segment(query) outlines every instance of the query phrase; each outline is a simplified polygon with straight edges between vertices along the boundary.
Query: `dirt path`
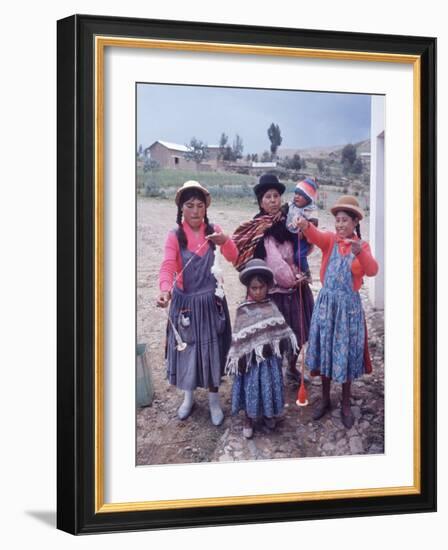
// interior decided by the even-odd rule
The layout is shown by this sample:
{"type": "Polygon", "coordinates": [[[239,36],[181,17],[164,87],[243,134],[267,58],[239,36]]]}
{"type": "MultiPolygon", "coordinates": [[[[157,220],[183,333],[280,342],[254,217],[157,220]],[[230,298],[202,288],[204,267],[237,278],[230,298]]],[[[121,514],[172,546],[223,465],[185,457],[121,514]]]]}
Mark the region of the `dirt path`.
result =
{"type": "MultiPolygon", "coordinates": [[[[181,400],[181,392],[169,385],[165,378],[164,347],[166,324],[166,312],[154,306],[158,291],[158,274],[166,234],[175,224],[175,209],[171,201],[144,198],[138,200],[137,211],[138,220],[137,235],[137,328],[138,342],[146,343],[149,348],[152,375],[155,389],[155,396],[151,406],[137,410],[137,465],[295,457],[379,453],[384,451],[383,312],[372,311],[364,288],[361,293],[366,313],[374,372],[353,384],[352,403],[356,421],[352,429],[347,432],[340,419],[340,388],[336,384],[332,390],[334,411],[318,422],[313,422],[311,418],[311,405],[320,397],[320,380],[312,380],[308,385],[310,406],[302,408],[295,406],[297,388],[294,383],[286,382],[286,406],[284,419],[274,432],[257,425],[254,438],[246,442],[242,437],[242,416],[232,417],[230,413],[230,399],[231,379],[225,378],[220,388],[221,399],[225,415],[224,423],[218,428],[210,423],[207,392],[199,389],[195,393],[196,408],[186,421],[177,420],[177,409],[181,400]]],[[[239,222],[250,217],[255,211],[255,206],[236,205],[228,206],[218,204],[210,208],[209,218],[221,225],[226,232],[232,232],[239,222]]],[[[244,290],[233,267],[226,263],[224,270],[226,294],[232,320],[237,303],[244,297],[244,290]]],[[[316,295],[321,285],[318,279],[321,254],[317,250],[309,259],[314,278],[313,291],[316,295]]],[[[331,228],[331,219],[324,214],[320,216],[320,226],[331,228]]]]}

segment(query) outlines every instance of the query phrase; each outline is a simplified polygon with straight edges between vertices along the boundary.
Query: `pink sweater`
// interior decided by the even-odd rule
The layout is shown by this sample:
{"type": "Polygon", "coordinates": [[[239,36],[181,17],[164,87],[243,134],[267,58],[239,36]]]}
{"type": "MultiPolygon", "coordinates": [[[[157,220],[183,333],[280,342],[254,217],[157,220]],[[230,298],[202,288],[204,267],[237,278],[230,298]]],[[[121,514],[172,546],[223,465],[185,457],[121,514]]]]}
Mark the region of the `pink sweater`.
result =
{"type": "MultiPolygon", "coordinates": [[[[165,243],[164,257],[161,266],[159,274],[159,287],[162,292],[170,291],[172,288],[175,274],[182,270],[182,263],[179,245],[175,229],[169,233],[165,243]]],[[[187,238],[187,246],[188,250],[202,256],[207,252],[208,248],[205,237],[205,223],[202,224],[197,235],[186,222],[183,222],[183,228],[187,238]],[[198,248],[204,244],[201,249],[198,248]]],[[[228,238],[226,242],[220,247],[223,255],[227,260],[233,263],[239,254],[235,244],[232,239],[228,238]]],[[[181,274],[177,280],[177,286],[183,290],[183,279],[181,274]]],[[[215,232],[220,232],[222,231],[219,225],[213,224],[215,232]]]]}
{"type": "MultiPolygon", "coordinates": [[[[351,250],[351,244],[340,238],[336,233],[320,230],[310,223],[304,233],[309,242],[316,245],[321,249],[323,254],[320,272],[320,279],[323,285],[326,270],[335,242],[338,243],[339,254],[348,255],[351,250]]],[[[354,290],[359,290],[362,284],[362,280],[363,276],[375,276],[378,271],[378,263],[372,255],[369,244],[363,240],[361,251],[355,258],[352,263],[351,269],[353,278],[353,286],[354,290]]],[[[355,235],[353,239],[359,239],[355,235]]]]}

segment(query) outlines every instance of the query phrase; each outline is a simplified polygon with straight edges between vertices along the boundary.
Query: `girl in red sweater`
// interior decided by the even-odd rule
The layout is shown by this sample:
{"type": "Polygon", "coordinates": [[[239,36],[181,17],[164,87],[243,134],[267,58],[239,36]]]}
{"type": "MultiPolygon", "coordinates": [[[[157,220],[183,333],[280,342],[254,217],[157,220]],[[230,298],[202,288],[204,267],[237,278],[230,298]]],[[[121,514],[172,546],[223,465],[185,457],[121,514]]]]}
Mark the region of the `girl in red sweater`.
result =
{"type": "Polygon", "coordinates": [[[194,390],[199,387],[208,389],[211,420],[214,425],[220,425],[224,418],[219,399],[218,390],[224,370],[225,362],[231,339],[231,328],[226,299],[217,289],[217,281],[212,272],[215,248],[219,246],[224,258],[233,263],[237,258],[237,249],[232,240],[224,233],[218,225],[210,223],[207,216],[207,208],[210,204],[210,192],[196,181],[188,181],[177,191],[175,200],[177,207],[177,228],[169,233],[165,245],[165,251],[159,275],[160,294],[157,301],[158,307],[167,307],[170,302],[166,357],[167,363],[167,375],[169,382],[183,391],[183,401],[178,410],[179,419],[184,420],[191,414],[194,404],[194,390]],[[181,350],[177,346],[172,324],[174,325],[187,347],[181,350]]]}
{"type": "Polygon", "coordinates": [[[378,271],[378,265],[371,253],[368,243],[361,239],[359,224],[364,215],[355,197],[347,195],[341,197],[330,210],[335,217],[335,232],[321,231],[301,217],[297,223],[309,242],[318,246],[323,254],[320,276],[323,285],[314,307],[311,323],[308,346],[305,362],[312,375],[320,375],[322,379],[322,400],[314,410],[313,417],[316,421],[331,410],[330,387],[332,379],[342,384],[342,397],[341,418],[345,428],[352,428],[354,419],[350,406],[351,381],[371,371],[371,366],[367,348],[367,338],[365,318],[359,293],[363,276],[375,276],[378,271]]]}

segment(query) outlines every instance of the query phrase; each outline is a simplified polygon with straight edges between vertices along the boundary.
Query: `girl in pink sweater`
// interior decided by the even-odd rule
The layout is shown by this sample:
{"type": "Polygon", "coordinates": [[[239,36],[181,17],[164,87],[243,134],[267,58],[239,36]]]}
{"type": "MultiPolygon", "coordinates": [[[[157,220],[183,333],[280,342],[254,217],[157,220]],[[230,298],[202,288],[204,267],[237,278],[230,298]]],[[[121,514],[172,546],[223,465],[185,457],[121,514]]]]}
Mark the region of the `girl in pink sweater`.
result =
{"type": "Polygon", "coordinates": [[[322,400],[314,410],[313,417],[316,421],[331,410],[330,387],[332,379],[342,384],[342,396],[341,419],[345,427],[350,429],[355,421],[350,406],[351,381],[372,370],[367,347],[366,323],[359,293],[363,276],[375,276],[378,271],[378,264],[371,254],[369,244],[361,239],[359,221],[365,216],[355,197],[347,195],[341,197],[331,209],[335,219],[335,233],[319,230],[302,217],[297,223],[309,242],[321,248],[323,255],[320,275],[323,286],[315,304],[311,321],[308,346],[305,363],[313,375],[320,375],[322,379],[322,400]]]}
{"type": "Polygon", "coordinates": [[[184,399],[178,410],[178,416],[182,421],[189,416],[194,406],[194,390],[198,387],[207,388],[209,392],[209,402],[212,424],[217,425],[222,423],[224,417],[219,401],[218,390],[224,370],[225,362],[231,339],[231,327],[226,300],[217,291],[217,281],[211,271],[214,261],[214,253],[216,246],[220,246],[223,256],[232,263],[238,255],[234,242],[224,234],[219,226],[210,224],[207,215],[207,208],[210,203],[210,195],[207,189],[194,181],[188,181],[176,192],[177,218],[178,228],[170,232],[166,240],[164,257],[160,270],[159,278],[160,294],[156,304],[160,307],[167,307],[170,302],[166,357],[167,363],[167,375],[169,382],[184,391],[184,399]],[[186,347],[182,350],[178,349],[172,324],[174,325],[186,347]]]}

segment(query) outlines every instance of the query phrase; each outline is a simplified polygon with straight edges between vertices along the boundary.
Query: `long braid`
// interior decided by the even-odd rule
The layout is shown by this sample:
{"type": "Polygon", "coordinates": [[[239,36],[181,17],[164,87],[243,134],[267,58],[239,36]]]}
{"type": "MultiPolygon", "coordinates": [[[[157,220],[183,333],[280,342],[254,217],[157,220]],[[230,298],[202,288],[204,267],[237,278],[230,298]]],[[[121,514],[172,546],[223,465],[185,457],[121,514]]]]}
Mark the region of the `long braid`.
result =
{"type": "Polygon", "coordinates": [[[183,249],[187,247],[187,238],[182,225],[182,209],[180,204],[178,207],[177,217],[176,222],[178,226],[178,228],[176,232],[180,248],[183,249]]]}
{"type": "MultiPolygon", "coordinates": [[[[205,211],[204,222],[206,226],[205,231],[205,235],[209,235],[213,233],[214,233],[214,228],[212,224],[210,223],[207,215],[207,211],[205,211]]],[[[216,249],[216,245],[212,242],[210,240],[210,245],[212,249],[216,249]]]]}
{"type": "Polygon", "coordinates": [[[355,228],[356,233],[359,239],[361,239],[361,235],[360,224],[359,221],[355,228]]]}

